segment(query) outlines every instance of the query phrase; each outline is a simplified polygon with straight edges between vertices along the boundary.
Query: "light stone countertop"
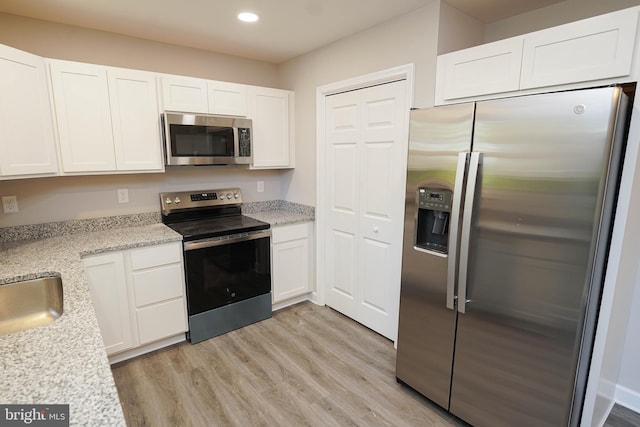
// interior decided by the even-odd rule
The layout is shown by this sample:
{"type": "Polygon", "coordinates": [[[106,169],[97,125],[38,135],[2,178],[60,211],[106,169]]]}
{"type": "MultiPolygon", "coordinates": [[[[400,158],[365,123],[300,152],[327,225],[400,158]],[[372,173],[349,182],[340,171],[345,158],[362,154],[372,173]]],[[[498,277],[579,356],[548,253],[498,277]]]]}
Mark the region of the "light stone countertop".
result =
{"type": "Polygon", "coordinates": [[[259,211],[255,212],[245,213],[243,214],[257,220],[269,223],[272,226],[279,226],[304,222],[314,221],[314,216],[304,213],[292,212],[280,209],[273,209],[271,210],[259,211]]]}
{"type": "Polygon", "coordinates": [[[56,275],[61,276],[63,283],[63,314],[59,319],[48,325],[7,335],[0,336],[0,402],[4,404],[70,404],[70,424],[81,426],[125,426],[125,421],[97,321],[88,286],[83,273],[81,257],[111,251],[159,244],[182,240],[180,235],[162,224],[149,225],[53,237],[41,240],[4,244],[0,249],[0,285],[16,281],[56,275]]]}

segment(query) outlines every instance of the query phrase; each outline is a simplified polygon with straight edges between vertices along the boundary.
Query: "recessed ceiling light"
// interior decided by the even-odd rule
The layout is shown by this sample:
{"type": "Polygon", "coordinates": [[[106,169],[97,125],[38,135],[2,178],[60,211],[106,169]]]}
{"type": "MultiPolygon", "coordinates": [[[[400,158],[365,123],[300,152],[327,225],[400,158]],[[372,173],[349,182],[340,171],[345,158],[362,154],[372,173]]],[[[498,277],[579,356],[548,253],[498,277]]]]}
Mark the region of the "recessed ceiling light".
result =
{"type": "Polygon", "coordinates": [[[259,17],[258,15],[252,12],[242,12],[237,15],[237,16],[240,21],[247,22],[254,22],[258,21],[259,17]]]}

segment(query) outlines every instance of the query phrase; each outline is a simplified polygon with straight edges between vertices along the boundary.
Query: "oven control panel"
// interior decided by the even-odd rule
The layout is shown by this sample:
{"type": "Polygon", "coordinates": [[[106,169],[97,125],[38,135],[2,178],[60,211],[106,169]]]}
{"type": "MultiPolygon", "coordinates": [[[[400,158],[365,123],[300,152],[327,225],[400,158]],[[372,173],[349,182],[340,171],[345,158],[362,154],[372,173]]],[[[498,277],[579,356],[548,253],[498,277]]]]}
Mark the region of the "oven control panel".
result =
{"type": "Polygon", "coordinates": [[[176,192],[160,193],[161,210],[163,214],[173,211],[185,209],[189,209],[205,207],[212,207],[221,206],[238,205],[242,203],[242,196],[239,188],[227,188],[225,189],[220,189],[189,192],[176,192]]]}

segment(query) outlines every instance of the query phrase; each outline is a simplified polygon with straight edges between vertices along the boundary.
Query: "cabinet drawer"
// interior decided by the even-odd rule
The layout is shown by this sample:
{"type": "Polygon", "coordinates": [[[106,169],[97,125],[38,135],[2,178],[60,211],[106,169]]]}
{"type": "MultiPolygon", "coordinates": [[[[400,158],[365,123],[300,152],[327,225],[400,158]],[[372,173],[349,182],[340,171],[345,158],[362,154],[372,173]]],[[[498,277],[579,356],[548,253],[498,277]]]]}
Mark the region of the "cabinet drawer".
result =
{"type": "Polygon", "coordinates": [[[140,344],[144,344],[184,332],[187,330],[186,323],[186,313],[183,299],[179,298],[142,309],[137,310],[137,319],[140,344]]]}
{"type": "Polygon", "coordinates": [[[181,246],[179,242],[136,249],[132,249],[130,252],[131,267],[133,270],[137,270],[161,265],[180,262],[181,258],[181,246]]]}
{"type": "Polygon", "coordinates": [[[180,263],[167,266],[164,266],[149,270],[132,273],[135,302],[136,307],[141,307],[150,304],[178,297],[184,296],[183,273],[180,263]]]}
{"type": "Polygon", "coordinates": [[[302,223],[296,224],[283,226],[279,227],[274,227],[272,230],[272,243],[275,244],[282,242],[300,239],[303,239],[309,237],[309,230],[308,223],[302,223]]]}

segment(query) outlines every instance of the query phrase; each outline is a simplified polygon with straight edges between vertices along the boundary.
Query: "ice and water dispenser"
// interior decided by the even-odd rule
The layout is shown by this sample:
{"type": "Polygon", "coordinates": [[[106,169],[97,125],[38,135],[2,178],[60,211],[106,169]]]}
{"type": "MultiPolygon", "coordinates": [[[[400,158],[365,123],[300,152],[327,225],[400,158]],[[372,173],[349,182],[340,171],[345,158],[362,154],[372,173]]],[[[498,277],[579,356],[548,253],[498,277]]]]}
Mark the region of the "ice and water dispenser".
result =
{"type": "Polygon", "coordinates": [[[418,207],[416,233],[416,246],[420,248],[434,251],[446,254],[448,251],[448,230],[452,201],[452,192],[448,190],[433,189],[425,188],[418,188],[418,207]]]}

